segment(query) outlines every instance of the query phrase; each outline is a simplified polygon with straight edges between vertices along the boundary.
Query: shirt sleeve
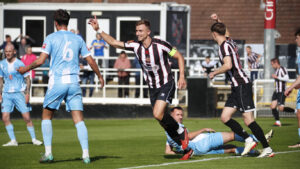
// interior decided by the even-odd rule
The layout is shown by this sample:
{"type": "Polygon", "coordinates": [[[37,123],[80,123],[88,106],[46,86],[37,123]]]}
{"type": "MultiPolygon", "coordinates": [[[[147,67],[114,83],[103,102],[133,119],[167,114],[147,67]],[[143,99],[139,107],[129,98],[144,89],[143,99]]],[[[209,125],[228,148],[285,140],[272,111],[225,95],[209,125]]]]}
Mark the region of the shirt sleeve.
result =
{"type": "Polygon", "coordinates": [[[80,54],[81,54],[83,58],[85,58],[90,55],[91,55],[91,53],[88,49],[86,44],[81,37],[81,45],[80,54]]]}
{"type": "Polygon", "coordinates": [[[41,52],[45,53],[49,55],[51,54],[52,47],[49,35],[48,37],[46,37],[45,41],[43,43],[41,52]]]}
{"type": "Polygon", "coordinates": [[[3,77],[4,75],[3,71],[2,70],[2,65],[0,63],[0,77],[3,77]]]}
{"type": "Polygon", "coordinates": [[[230,53],[231,49],[228,43],[225,42],[222,48],[223,48],[221,51],[222,55],[225,57],[226,56],[230,56],[230,53]]]}
{"type": "Polygon", "coordinates": [[[279,74],[279,76],[277,78],[278,80],[283,81],[288,81],[289,79],[288,73],[286,69],[285,68],[281,68],[279,74]]]}
{"type": "Polygon", "coordinates": [[[127,41],[129,42],[124,42],[124,49],[130,51],[134,51],[134,49],[137,45],[137,42],[135,42],[129,41],[131,42],[127,41]]]}

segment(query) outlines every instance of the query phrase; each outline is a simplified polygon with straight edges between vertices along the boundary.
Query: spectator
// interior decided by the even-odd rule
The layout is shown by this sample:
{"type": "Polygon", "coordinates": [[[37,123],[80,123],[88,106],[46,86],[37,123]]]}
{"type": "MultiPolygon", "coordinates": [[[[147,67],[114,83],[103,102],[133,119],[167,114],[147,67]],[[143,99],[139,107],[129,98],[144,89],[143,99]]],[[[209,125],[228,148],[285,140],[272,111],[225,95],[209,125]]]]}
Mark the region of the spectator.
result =
{"type": "MultiPolygon", "coordinates": [[[[22,56],[24,57],[21,58],[21,60],[25,65],[25,66],[29,65],[34,62],[37,58],[35,54],[32,53],[32,48],[29,46],[27,46],[26,49],[26,54],[22,56]]],[[[35,70],[31,70],[31,78],[34,79],[35,79],[35,70]]]]}
{"type": "Polygon", "coordinates": [[[248,63],[248,67],[251,72],[250,76],[251,80],[252,81],[253,81],[258,78],[258,70],[251,70],[254,69],[258,69],[259,67],[259,62],[261,55],[258,54],[254,52],[252,52],[252,48],[249,46],[246,47],[246,48],[248,63]]]}
{"type": "MultiPolygon", "coordinates": [[[[11,36],[10,35],[6,35],[5,38],[6,38],[5,42],[2,43],[0,47],[0,50],[4,49],[2,50],[5,51],[4,50],[7,44],[12,44],[11,40],[11,36]]],[[[3,54],[4,57],[4,51],[3,54]]],[[[3,58],[2,56],[1,61],[2,59],[3,58]]]]}
{"type": "Polygon", "coordinates": [[[26,48],[30,46],[35,43],[35,40],[30,37],[27,35],[25,36],[19,35],[13,42],[14,45],[16,50],[17,50],[17,54],[18,58],[22,58],[22,56],[26,54],[26,48]],[[17,42],[17,40],[20,38],[21,38],[20,41],[21,42],[17,42]]]}
{"type": "Polygon", "coordinates": [[[215,62],[210,60],[210,56],[208,56],[204,59],[206,60],[202,62],[202,66],[205,72],[205,76],[207,76],[211,71],[212,73],[212,69],[213,70],[216,63],[215,62]]]}
{"type": "MultiPolygon", "coordinates": [[[[131,68],[131,64],[128,58],[127,59],[127,54],[123,51],[122,51],[119,56],[119,58],[115,61],[114,68],[118,69],[118,83],[119,85],[123,84],[125,85],[129,85],[129,73],[128,71],[124,71],[124,69],[128,69],[131,68]]],[[[118,97],[123,97],[123,89],[121,86],[118,90],[118,97]]],[[[125,88],[124,91],[125,96],[126,98],[129,97],[129,88],[125,88]]]]}
{"type": "MultiPolygon", "coordinates": [[[[138,72],[135,72],[135,83],[136,85],[140,85],[140,71],[136,71],[138,72]]],[[[138,68],[142,68],[141,67],[137,58],[135,56],[135,59],[133,63],[135,68],[140,69],[138,68]]],[[[140,88],[136,88],[135,94],[135,98],[139,98],[140,96],[140,88]]],[[[143,88],[143,94],[144,98],[147,98],[148,96],[148,90],[147,88],[143,88]]],[[[145,81],[142,77],[143,83],[143,85],[147,83],[145,81]]]]}
{"type": "MultiPolygon", "coordinates": [[[[50,71],[46,70],[43,70],[42,79],[43,84],[48,84],[49,77],[48,72],[50,71]]],[[[49,68],[50,64],[49,62],[49,58],[48,57],[45,61],[45,62],[41,67],[45,68],[49,68]]],[[[47,89],[47,87],[43,87],[44,91],[44,95],[46,95],[47,89]]]]}
{"type": "MultiPolygon", "coordinates": [[[[90,49],[90,51],[93,47],[94,49],[94,57],[97,58],[101,58],[99,57],[103,58],[104,56],[104,48],[107,48],[106,43],[102,38],[100,33],[97,33],[96,35],[96,39],[92,41],[90,49]]],[[[98,60],[98,66],[99,64],[101,68],[102,66],[102,60],[98,60]]]]}
{"type": "MultiPolygon", "coordinates": [[[[94,84],[94,82],[95,74],[91,68],[88,64],[86,60],[80,56],[80,68],[83,72],[83,74],[81,78],[81,83],[84,84],[94,84]]],[[[90,87],[89,90],[89,97],[92,97],[94,88],[92,87],[90,87]]],[[[83,87],[82,90],[82,94],[84,98],[86,95],[86,87],[83,87]]]]}
{"type": "Polygon", "coordinates": [[[75,30],[74,29],[70,29],[70,33],[71,32],[75,34],[75,30]]]}

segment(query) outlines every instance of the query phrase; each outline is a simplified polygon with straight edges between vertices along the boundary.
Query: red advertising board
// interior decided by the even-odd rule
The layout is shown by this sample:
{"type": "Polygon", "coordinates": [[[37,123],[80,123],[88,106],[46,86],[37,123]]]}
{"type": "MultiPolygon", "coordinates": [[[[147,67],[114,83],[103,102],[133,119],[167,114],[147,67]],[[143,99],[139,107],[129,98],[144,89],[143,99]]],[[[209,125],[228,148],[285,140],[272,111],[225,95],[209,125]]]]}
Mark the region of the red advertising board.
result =
{"type": "Polygon", "coordinates": [[[267,29],[275,29],[276,23],[276,0],[265,0],[265,24],[264,28],[267,29]]]}

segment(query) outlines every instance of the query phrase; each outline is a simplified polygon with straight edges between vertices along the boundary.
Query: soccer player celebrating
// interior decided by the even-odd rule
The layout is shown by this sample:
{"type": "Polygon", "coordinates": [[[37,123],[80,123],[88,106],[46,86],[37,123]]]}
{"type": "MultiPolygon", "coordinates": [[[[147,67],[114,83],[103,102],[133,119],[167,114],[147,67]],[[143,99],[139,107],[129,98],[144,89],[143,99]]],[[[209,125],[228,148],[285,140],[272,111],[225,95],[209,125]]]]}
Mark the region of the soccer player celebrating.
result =
{"type": "Polygon", "coordinates": [[[2,119],[5,125],[8,134],[11,140],[7,143],[2,146],[18,146],[18,142],[16,140],[14,133],[14,129],[12,124],[10,120],[10,113],[12,113],[15,106],[21,114],[23,118],[27,125],[28,130],[32,139],[32,143],[35,145],[40,145],[43,143],[36,139],[35,133],[32,121],[31,121],[29,112],[31,108],[29,104],[29,98],[30,88],[31,82],[29,73],[22,75],[16,71],[20,66],[24,66],[23,62],[16,58],[14,47],[11,43],[5,46],[5,55],[6,59],[2,60],[0,63],[0,98],[2,115],[2,119]],[[3,79],[4,81],[4,90],[3,87],[3,79]],[[26,82],[26,86],[24,82],[24,78],[26,82]]]}
{"type": "MultiPolygon", "coordinates": [[[[297,101],[296,107],[297,111],[298,126],[298,130],[299,140],[300,138],[300,90],[298,90],[297,101]]],[[[287,96],[291,93],[294,88],[299,89],[300,87],[300,77],[299,74],[296,80],[285,92],[285,96],[287,96]]],[[[296,39],[295,40],[297,44],[298,47],[300,47],[300,28],[295,34],[296,39]]],[[[298,73],[300,72],[300,51],[298,51],[297,57],[298,73]]],[[[300,139],[295,145],[292,145],[288,147],[290,148],[299,148],[300,146],[300,139]]]]}
{"type": "Polygon", "coordinates": [[[71,111],[72,117],[77,130],[77,135],[83,152],[82,157],[84,163],[90,163],[88,147],[88,134],[87,129],[83,120],[83,112],[82,95],[79,83],[79,55],[86,59],[89,64],[98,77],[102,87],[104,86],[104,82],[98,67],[87,48],[85,42],[80,36],[76,35],[69,31],[66,30],[69,22],[70,16],[66,10],[58,9],[54,14],[54,22],[55,26],[58,31],[47,36],[43,44],[41,53],[39,58],[30,65],[25,67],[20,67],[19,72],[23,73],[40,66],[44,63],[48,56],[50,56],[50,67],[48,89],[44,99],[42,119],[42,130],[45,147],[45,153],[40,160],[41,163],[49,162],[53,162],[52,147],[52,119],[54,111],[59,109],[62,100],[65,100],[67,111],[71,111]]]}
{"type": "Polygon", "coordinates": [[[174,78],[171,72],[171,67],[169,63],[169,57],[172,57],[178,60],[180,76],[177,84],[179,89],[185,88],[186,84],[184,76],[184,61],[183,57],[180,53],[176,48],[172,46],[167,42],[163,40],[157,39],[150,36],[151,31],[150,26],[150,22],[146,20],[141,20],[136,22],[136,34],[138,41],[126,42],[119,41],[107,34],[99,27],[96,17],[94,19],[90,19],[89,23],[90,23],[94,30],[100,33],[102,37],[108,44],[117,48],[133,51],[135,54],[142,68],[144,75],[145,80],[148,84],[150,92],[150,98],[151,104],[153,108],[153,112],[154,118],[158,120],[161,125],[173,139],[177,143],[185,150],[187,149],[188,141],[186,130],[178,125],[178,123],[168,114],[170,113],[165,113],[168,103],[171,103],[172,99],[174,95],[175,87],[174,78]]]}
{"type": "Polygon", "coordinates": [[[246,75],[242,68],[240,61],[237,47],[233,40],[226,36],[226,28],[225,24],[221,23],[217,15],[212,13],[211,18],[216,21],[211,27],[211,33],[214,39],[219,45],[219,58],[222,66],[209,74],[209,76],[212,80],[216,75],[223,73],[227,73],[232,83],[231,86],[231,93],[226,103],[221,115],[221,121],[226,125],[231,128],[233,132],[245,139],[245,149],[241,155],[246,155],[250,150],[254,148],[257,144],[241,126],[238,122],[232,119],[232,115],[238,110],[243,113],[243,118],[246,125],[250,128],[252,132],[255,136],[262,144],[264,148],[262,152],[258,157],[270,157],[274,156],[273,151],[269,145],[260,126],[254,121],[253,110],[255,109],[254,104],[252,97],[252,84],[250,80],[246,75]]]}
{"type": "Polygon", "coordinates": [[[281,66],[278,58],[273,58],[271,61],[271,63],[272,67],[276,70],[275,74],[272,74],[272,76],[275,80],[275,91],[273,92],[271,106],[272,113],[276,121],[275,121],[274,125],[280,127],[281,125],[278,109],[277,111],[277,106],[280,112],[286,111],[290,112],[294,112],[295,110],[291,108],[287,107],[284,106],[285,102],[285,98],[286,98],[284,94],[286,83],[289,79],[288,73],[286,69],[287,68],[285,68],[281,66]]]}

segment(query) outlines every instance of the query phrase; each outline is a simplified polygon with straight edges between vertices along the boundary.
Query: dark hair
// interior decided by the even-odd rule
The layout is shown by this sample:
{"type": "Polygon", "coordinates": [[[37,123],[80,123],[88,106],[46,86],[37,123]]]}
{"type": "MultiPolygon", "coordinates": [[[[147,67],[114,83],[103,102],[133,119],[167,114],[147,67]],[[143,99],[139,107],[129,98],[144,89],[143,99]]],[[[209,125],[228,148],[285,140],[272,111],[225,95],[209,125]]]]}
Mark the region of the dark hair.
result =
{"type": "Polygon", "coordinates": [[[300,29],[299,29],[295,32],[295,36],[300,36],[300,29]]]}
{"type": "Polygon", "coordinates": [[[54,19],[58,24],[59,25],[63,25],[68,26],[69,21],[70,17],[69,13],[67,11],[62,9],[59,9],[55,11],[54,15],[54,19]]]}
{"type": "Polygon", "coordinates": [[[226,31],[226,27],[225,24],[218,22],[216,23],[214,23],[211,27],[211,32],[215,32],[221,35],[225,35],[226,31]]]}
{"type": "Polygon", "coordinates": [[[176,109],[184,111],[183,110],[183,108],[179,106],[177,106],[172,108],[171,107],[170,113],[173,113],[176,109]]]}
{"type": "Polygon", "coordinates": [[[10,38],[11,36],[7,34],[6,36],[5,34],[5,38],[10,38]]]}
{"type": "Polygon", "coordinates": [[[140,20],[136,22],[136,26],[143,25],[144,24],[150,31],[151,29],[150,30],[151,26],[150,23],[148,20],[144,19],[143,19],[141,20],[140,20]]]}
{"type": "Polygon", "coordinates": [[[276,63],[280,64],[280,62],[278,58],[275,58],[271,59],[271,62],[278,62],[276,63]]]}
{"type": "Polygon", "coordinates": [[[121,56],[121,54],[125,54],[126,56],[126,52],[125,51],[121,51],[120,54],[121,56]]]}
{"type": "Polygon", "coordinates": [[[210,56],[207,56],[204,58],[209,59],[210,59],[210,56]]]}

